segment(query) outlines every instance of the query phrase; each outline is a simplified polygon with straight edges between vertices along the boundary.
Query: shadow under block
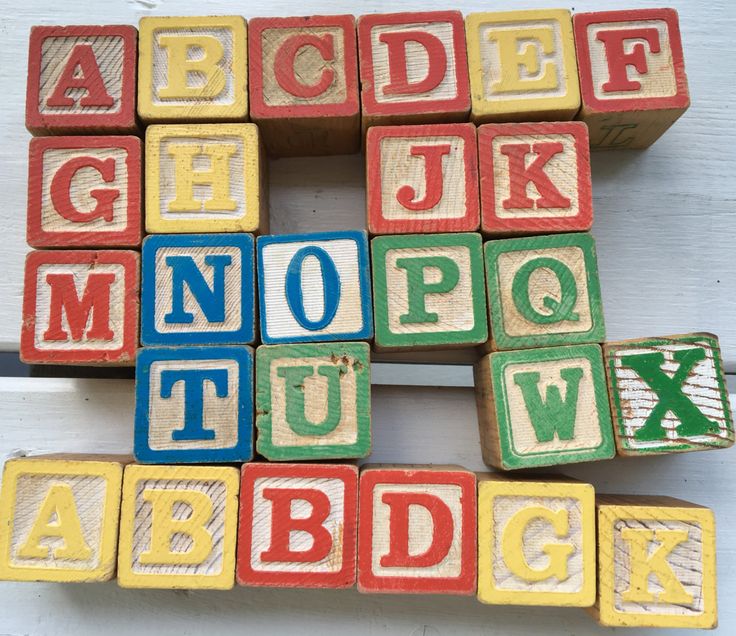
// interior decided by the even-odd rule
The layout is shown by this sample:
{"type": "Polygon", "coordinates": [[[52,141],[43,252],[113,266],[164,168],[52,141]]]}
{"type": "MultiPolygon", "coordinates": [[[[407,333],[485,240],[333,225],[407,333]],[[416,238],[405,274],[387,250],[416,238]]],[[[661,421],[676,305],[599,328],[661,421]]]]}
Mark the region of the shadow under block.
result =
{"type": "Polygon", "coordinates": [[[20,358],[28,364],[40,364],[133,365],[138,344],[139,302],[139,254],[133,251],[115,250],[88,251],[84,250],[31,251],[26,257],[22,323],[20,341],[20,358]]]}
{"type": "Polygon", "coordinates": [[[674,9],[658,8],[575,14],[573,18],[582,98],[582,108],[578,117],[588,124],[592,148],[646,148],[659,138],[689,107],[690,102],[677,13],[674,9]]]}
{"type": "Polygon", "coordinates": [[[622,495],[601,495],[596,497],[598,529],[598,599],[591,612],[602,625],[614,627],[654,627],[710,629],[717,626],[716,544],[715,518],[712,511],[707,508],[669,497],[622,495]]]}
{"type": "Polygon", "coordinates": [[[368,340],[373,337],[373,322],[367,233],[363,231],[351,230],[304,234],[260,236],[257,241],[257,262],[261,339],[264,344],[331,341],[368,340]]]}
{"type": "Polygon", "coordinates": [[[480,223],[478,192],[478,166],[476,132],[474,124],[459,123],[409,126],[378,126],[370,128],[367,133],[366,150],[367,223],[370,234],[393,234],[477,231],[480,223]]]}
{"type": "Polygon", "coordinates": [[[0,506],[0,579],[16,581],[73,582],[90,582],[107,581],[114,578],[116,561],[123,466],[130,458],[110,456],[74,456],[70,455],[9,459],[4,465],[0,506]]]}
{"type": "Polygon", "coordinates": [[[519,349],[558,345],[602,342],[606,338],[594,238],[589,233],[574,233],[488,241],[484,246],[491,327],[491,349],[519,349]]]}
{"type": "Polygon", "coordinates": [[[537,478],[514,479],[495,474],[478,476],[478,598],[483,604],[588,607],[596,601],[596,544],[595,499],[593,485],[562,479],[548,481],[537,478]]]}
{"type": "Polygon", "coordinates": [[[146,203],[145,224],[147,233],[266,232],[268,228],[267,164],[261,145],[258,127],[254,124],[186,124],[149,126],[146,131],[145,159],[146,165],[146,203]]]}
{"type": "Polygon", "coordinates": [[[522,122],[568,120],[574,118],[580,107],[580,95],[571,16],[569,10],[557,9],[478,13],[468,15],[465,22],[466,28],[472,104],[472,120],[477,123],[518,121],[522,122]]]}
{"type": "Polygon", "coordinates": [[[733,420],[717,336],[706,333],[689,334],[605,343],[604,348],[611,406],[618,454],[635,456],[730,447],[734,444],[733,420]]]}
{"type": "Polygon", "coordinates": [[[582,231],[589,231],[593,222],[593,213],[588,131],[583,122],[539,122],[525,123],[485,124],[478,129],[480,186],[482,215],[482,232],[492,236],[504,236],[582,231]]]}
{"type": "Polygon", "coordinates": [[[142,17],[139,26],[138,93],[137,100],[138,115],[144,123],[186,121],[245,121],[248,117],[246,20],[239,16],[142,17]]]}
{"type": "Polygon", "coordinates": [[[33,248],[62,248],[139,247],[141,242],[142,191],[142,145],[139,138],[132,136],[76,136],[72,137],[43,137],[31,139],[29,150],[27,241],[33,248]]]}
{"type": "Polygon", "coordinates": [[[150,235],[144,239],[142,251],[141,341],[144,346],[157,345],[179,346],[184,345],[249,344],[255,340],[255,283],[254,240],[251,234],[229,234],[150,235]]]}
{"type": "Polygon", "coordinates": [[[361,470],[359,497],[358,590],[365,593],[422,593],[472,595],[476,593],[477,547],[476,477],[473,473],[457,467],[390,466],[369,466],[361,470]]]}
{"type": "Polygon", "coordinates": [[[351,588],[356,582],[358,471],[357,466],[334,464],[278,464],[252,463],[243,465],[240,498],[240,518],[238,534],[237,580],[240,585],[250,586],[316,588],[351,588]]]}
{"type": "Polygon", "coordinates": [[[26,126],[33,135],[51,134],[130,133],[137,130],[135,105],[136,83],[137,31],[132,25],[105,25],[101,26],[35,26],[31,28],[28,62],[28,75],[26,99],[26,126]]]}
{"type": "Polygon", "coordinates": [[[486,342],[488,334],[481,235],[472,233],[401,235],[375,237],[371,243],[375,305],[376,351],[436,349],[471,347],[486,342]]]}
{"type": "Polygon", "coordinates": [[[459,11],[434,11],[363,15],[357,21],[361,88],[362,126],[364,130],[373,125],[437,123],[466,120],[470,107],[470,96],[463,16],[459,11]]]}
{"type": "Polygon", "coordinates": [[[150,466],[133,464],[126,467],[124,475],[118,556],[118,584],[125,588],[198,589],[230,589],[234,586],[238,513],[239,470],[231,467],[195,466],[150,466]]]}
{"type": "Polygon", "coordinates": [[[355,18],[350,15],[275,18],[255,18],[249,21],[249,90],[251,118],[258,125],[270,157],[311,155],[352,154],[360,150],[360,108],[355,18]]]}
{"type": "Polygon", "coordinates": [[[138,354],[136,361],[136,396],[134,453],[138,462],[164,464],[246,462],[253,456],[253,350],[247,346],[215,346],[211,347],[143,348],[138,354]]]}

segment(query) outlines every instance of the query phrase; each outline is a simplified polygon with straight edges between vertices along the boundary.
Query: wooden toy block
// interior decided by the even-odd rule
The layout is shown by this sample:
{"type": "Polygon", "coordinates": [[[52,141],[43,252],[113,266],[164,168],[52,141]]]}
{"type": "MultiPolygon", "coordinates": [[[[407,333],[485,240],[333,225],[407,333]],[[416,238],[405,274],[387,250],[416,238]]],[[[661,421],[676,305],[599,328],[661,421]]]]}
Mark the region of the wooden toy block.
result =
{"type": "Polygon", "coordinates": [[[255,291],[254,238],[248,234],[190,234],[184,235],[152,235],[144,238],[142,251],[141,340],[143,345],[200,345],[249,344],[255,340],[255,291]]]}
{"type": "Polygon", "coordinates": [[[606,338],[594,239],[589,233],[573,233],[489,241],[485,245],[485,257],[491,327],[491,349],[517,349],[570,344],[602,342],[606,338]]]}
{"type": "Polygon", "coordinates": [[[141,242],[141,215],[142,149],[140,139],[132,136],[46,137],[31,139],[29,153],[27,242],[34,248],[109,247],[139,247],[141,242]]]}
{"type": "Polygon", "coordinates": [[[371,241],[375,302],[375,348],[379,351],[407,349],[457,348],[474,346],[486,341],[488,334],[481,235],[469,233],[445,234],[380,236],[371,241]]]}
{"type": "Polygon", "coordinates": [[[261,346],[256,351],[256,424],[258,431],[257,452],[270,461],[297,460],[316,460],[367,457],[371,452],[370,349],[368,343],[310,343],[300,344],[261,346]]]}
{"type": "Polygon", "coordinates": [[[657,627],[710,629],[717,627],[716,572],[716,534],[714,513],[707,508],[669,497],[624,495],[603,495],[596,497],[598,529],[598,599],[591,612],[602,625],[616,627],[657,627]]]}
{"type": "Polygon", "coordinates": [[[54,456],[50,455],[7,460],[4,467],[0,508],[0,579],[16,581],[75,582],[107,581],[114,578],[116,557],[123,468],[129,458],[110,456],[54,456]]]}
{"type": "Polygon", "coordinates": [[[649,146],[667,130],[687,109],[690,103],[677,13],[674,9],[658,8],[586,13],[577,13],[573,19],[577,56],[580,69],[580,83],[582,106],[579,117],[589,125],[591,146],[595,148],[644,148],[649,146]]]}
{"type": "Polygon", "coordinates": [[[591,607],[596,599],[596,548],[595,497],[592,485],[556,477],[553,481],[546,478],[513,479],[496,474],[478,476],[478,600],[488,604],[580,607],[591,607]]]}
{"type": "Polygon", "coordinates": [[[137,38],[136,27],[125,25],[106,25],[102,26],[35,26],[31,28],[29,49],[28,76],[26,99],[26,127],[34,134],[59,134],[122,133],[135,132],[137,128],[135,113],[137,38]]]}
{"type": "Polygon", "coordinates": [[[261,341],[265,344],[330,341],[369,340],[373,335],[373,324],[367,235],[365,231],[336,231],[320,233],[260,236],[257,241],[258,277],[261,341]]]}
{"type": "Polygon", "coordinates": [[[251,117],[259,126],[270,156],[350,154],[360,151],[360,113],[357,48],[354,16],[349,15],[277,18],[254,18],[249,23],[249,82],[251,117]]]}
{"type": "Polygon", "coordinates": [[[361,470],[359,495],[358,590],[365,593],[429,593],[471,595],[476,593],[477,545],[476,476],[460,467],[376,466],[361,470]]]}
{"type": "Polygon", "coordinates": [[[479,226],[478,169],[476,131],[471,123],[407,126],[377,126],[368,130],[366,148],[368,230],[373,234],[387,234],[477,231],[479,226]]]}
{"type": "Polygon", "coordinates": [[[255,586],[317,588],[351,588],[356,580],[358,469],[351,465],[329,464],[277,464],[253,463],[242,466],[237,567],[237,580],[240,585],[255,586]]]}
{"type": "Polygon", "coordinates": [[[479,128],[480,185],[483,233],[493,236],[507,236],[582,231],[590,230],[593,220],[588,130],[583,122],[549,122],[545,123],[526,123],[486,124],[479,128]]]}
{"type": "Polygon", "coordinates": [[[570,11],[562,9],[545,9],[541,10],[475,13],[465,17],[472,105],[472,118],[475,123],[516,121],[520,122],[568,120],[574,118],[580,107],[580,95],[571,16],[570,11]]]}
{"type": "Polygon", "coordinates": [[[138,343],[139,289],[139,255],[134,251],[112,250],[90,251],[84,250],[33,251],[26,257],[23,308],[23,319],[20,342],[20,358],[28,364],[84,364],[133,365],[138,343]]]}
{"type": "Polygon", "coordinates": [[[255,124],[181,124],[149,126],[146,132],[145,160],[146,164],[146,229],[147,233],[265,232],[268,228],[268,204],[266,177],[267,164],[261,147],[258,129],[255,124]]]}
{"type": "Polygon", "coordinates": [[[386,125],[436,123],[466,120],[470,107],[470,95],[463,16],[459,11],[435,11],[364,15],[357,20],[363,129],[376,124],[386,125]]]}
{"type": "Polygon", "coordinates": [[[125,588],[197,589],[230,589],[234,586],[238,511],[239,471],[232,467],[200,466],[151,466],[134,464],[126,467],[124,475],[118,556],[118,584],[125,588]]]}
{"type": "Polygon", "coordinates": [[[135,456],[140,463],[217,463],[250,461],[253,451],[253,350],[246,346],[216,346],[211,347],[145,348],[140,351],[136,360],[135,456]]]}
{"type": "Polygon", "coordinates": [[[206,121],[246,121],[248,114],[246,20],[239,16],[142,17],[139,26],[138,96],[137,104],[138,116],[145,122],[206,121]]]}
{"type": "Polygon", "coordinates": [[[604,349],[611,407],[618,454],[634,456],[731,447],[734,443],[734,425],[717,336],[706,333],[691,334],[657,337],[606,343],[604,349]]]}

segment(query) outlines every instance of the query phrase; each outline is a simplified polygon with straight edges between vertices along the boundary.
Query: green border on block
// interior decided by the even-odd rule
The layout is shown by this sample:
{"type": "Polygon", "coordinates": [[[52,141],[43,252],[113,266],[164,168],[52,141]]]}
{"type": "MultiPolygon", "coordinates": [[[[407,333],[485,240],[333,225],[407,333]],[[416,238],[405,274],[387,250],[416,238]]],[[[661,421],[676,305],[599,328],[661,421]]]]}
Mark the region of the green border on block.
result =
{"type": "Polygon", "coordinates": [[[367,343],[357,342],[332,342],[330,343],[314,343],[267,345],[259,346],[256,350],[256,402],[257,452],[269,460],[279,461],[364,458],[370,454],[372,445],[371,422],[371,401],[370,348],[367,343]],[[271,442],[272,423],[271,416],[271,393],[270,370],[271,364],[275,359],[286,358],[331,357],[341,359],[346,357],[354,359],[353,367],[356,379],[357,440],[351,444],[288,446],[274,446],[271,442]]]}
{"type": "Polygon", "coordinates": [[[481,235],[476,233],[442,233],[438,234],[394,235],[379,236],[371,240],[371,248],[373,272],[375,339],[377,347],[392,348],[434,348],[468,346],[474,346],[486,342],[488,338],[488,329],[485,293],[485,282],[481,235]],[[449,331],[429,333],[416,333],[396,334],[388,329],[388,295],[386,275],[386,255],[392,249],[447,247],[463,246],[469,248],[471,269],[471,285],[474,319],[474,325],[472,329],[464,331],[449,331]]]}
{"type": "Polygon", "coordinates": [[[605,339],[605,329],[594,238],[588,233],[571,233],[557,235],[529,237],[488,241],[485,245],[485,258],[492,340],[496,348],[500,350],[587,343],[602,343],[605,339]],[[583,252],[585,265],[592,326],[588,331],[582,332],[513,336],[507,334],[503,322],[500,291],[501,285],[497,263],[498,258],[502,253],[567,247],[579,247],[583,252]]]}

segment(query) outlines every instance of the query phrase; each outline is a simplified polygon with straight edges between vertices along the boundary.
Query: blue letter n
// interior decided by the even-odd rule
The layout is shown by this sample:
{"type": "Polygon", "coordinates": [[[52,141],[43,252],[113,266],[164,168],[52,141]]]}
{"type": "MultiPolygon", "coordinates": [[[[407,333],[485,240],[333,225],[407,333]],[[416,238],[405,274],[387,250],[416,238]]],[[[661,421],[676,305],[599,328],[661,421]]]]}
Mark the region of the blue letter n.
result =
{"type": "Polygon", "coordinates": [[[205,264],[213,268],[213,287],[210,288],[202,273],[191,256],[166,256],[166,263],[172,270],[171,311],[163,317],[167,324],[177,323],[190,324],[194,321],[194,315],[184,309],[184,285],[186,284],[209,322],[216,323],[221,323],[225,321],[225,268],[231,264],[231,255],[209,255],[204,258],[205,264]]]}

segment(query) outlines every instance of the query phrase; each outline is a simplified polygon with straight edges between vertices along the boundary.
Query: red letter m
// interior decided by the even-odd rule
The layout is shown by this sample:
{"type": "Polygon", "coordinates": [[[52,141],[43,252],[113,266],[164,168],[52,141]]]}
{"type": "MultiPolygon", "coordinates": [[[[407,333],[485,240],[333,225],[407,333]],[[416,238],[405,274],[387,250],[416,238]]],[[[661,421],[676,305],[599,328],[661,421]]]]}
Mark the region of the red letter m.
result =
{"type": "Polygon", "coordinates": [[[49,326],[43,337],[47,341],[68,341],[69,336],[62,323],[62,311],[66,314],[68,326],[73,341],[79,341],[85,338],[89,340],[113,340],[114,334],[110,327],[110,287],[115,280],[115,275],[111,273],[90,273],[80,301],[72,273],[68,274],[48,274],[45,279],[50,288],[50,305],[49,326]]]}

